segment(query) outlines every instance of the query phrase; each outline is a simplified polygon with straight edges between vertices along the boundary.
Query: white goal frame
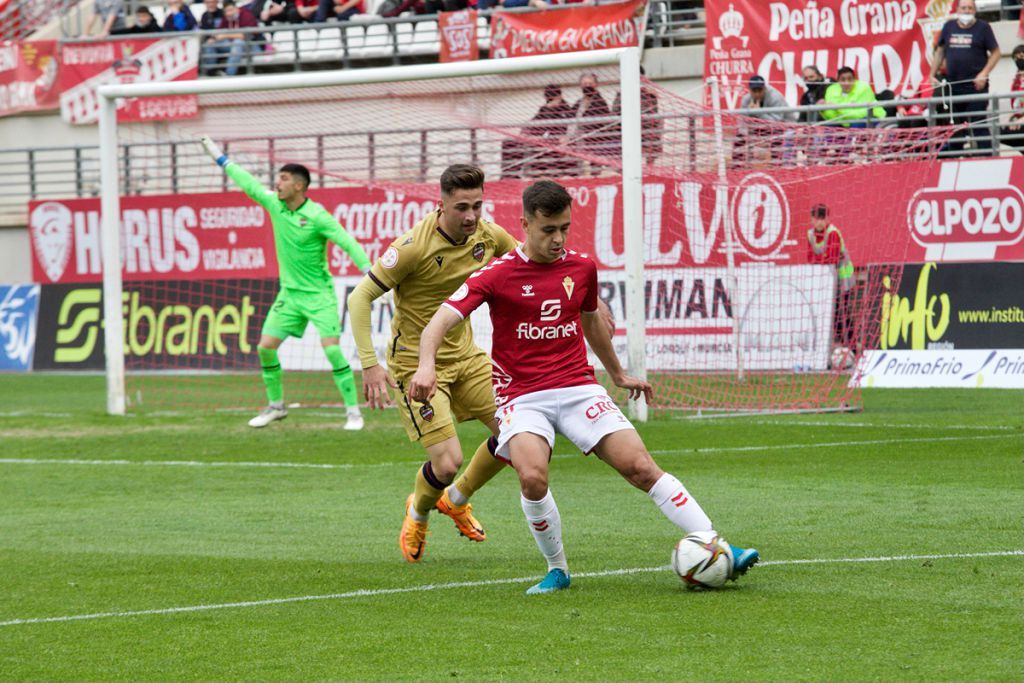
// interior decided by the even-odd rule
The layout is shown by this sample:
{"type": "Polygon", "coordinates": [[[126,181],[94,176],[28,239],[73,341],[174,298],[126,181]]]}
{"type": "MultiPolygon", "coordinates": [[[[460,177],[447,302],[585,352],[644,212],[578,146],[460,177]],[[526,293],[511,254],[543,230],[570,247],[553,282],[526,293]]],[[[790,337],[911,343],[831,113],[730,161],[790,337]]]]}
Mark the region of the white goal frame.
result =
{"type": "MultiPolygon", "coordinates": [[[[641,142],[640,47],[630,47],[596,51],[455,63],[397,66],[376,68],[200,80],[103,85],[98,88],[101,201],[101,226],[107,393],[107,413],[122,416],[126,408],[122,305],[123,284],[120,263],[120,187],[117,136],[116,101],[121,98],[227,93],[380,83],[543,71],[618,65],[621,92],[623,212],[626,286],[627,371],[636,377],[646,379],[642,185],[643,171],[641,142]]],[[[640,421],[647,420],[647,405],[641,401],[630,402],[630,416],[640,421]]]]}

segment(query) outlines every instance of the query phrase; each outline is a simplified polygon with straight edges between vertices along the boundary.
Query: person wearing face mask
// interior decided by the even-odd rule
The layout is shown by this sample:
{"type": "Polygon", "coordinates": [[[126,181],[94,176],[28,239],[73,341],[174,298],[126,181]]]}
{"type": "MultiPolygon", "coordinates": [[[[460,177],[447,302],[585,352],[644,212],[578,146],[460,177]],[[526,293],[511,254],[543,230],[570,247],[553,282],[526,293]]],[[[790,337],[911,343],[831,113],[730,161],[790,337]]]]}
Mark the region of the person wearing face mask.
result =
{"type": "MultiPolygon", "coordinates": [[[[800,98],[800,106],[811,106],[819,104],[824,100],[826,89],[833,83],[832,79],[824,76],[816,65],[808,65],[801,70],[806,90],[800,98]]],[[[814,123],[820,119],[820,112],[812,111],[810,112],[801,112],[798,119],[802,123],[814,123]]]]}
{"type": "MultiPolygon", "coordinates": [[[[987,22],[977,19],[975,0],[958,0],[956,18],[947,22],[942,28],[931,64],[933,86],[938,86],[937,74],[944,61],[952,96],[987,93],[989,89],[988,76],[1002,56],[991,26],[987,22]]],[[[949,145],[953,149],[965,149],[973,136],[973,153],[980,155],[989,155],[991,148],[991,136],[984,123],[988,100],[961,102],[954,101],[952,105],[953,121],[957,124],[967,123],[971,128],[954,136],[949,145]]]]}

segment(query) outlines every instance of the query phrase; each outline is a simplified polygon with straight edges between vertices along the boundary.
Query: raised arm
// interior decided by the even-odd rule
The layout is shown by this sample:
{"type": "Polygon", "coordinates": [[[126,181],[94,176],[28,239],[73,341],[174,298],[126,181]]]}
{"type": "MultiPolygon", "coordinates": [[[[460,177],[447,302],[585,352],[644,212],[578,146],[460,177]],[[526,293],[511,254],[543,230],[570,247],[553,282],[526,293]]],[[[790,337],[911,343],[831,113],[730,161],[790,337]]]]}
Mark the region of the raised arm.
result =
{"type": "Polygon", "coordinates": [[[446,334],[463,320],[459,314],[445,306],[441,306],[421,333],[419,352],[419,363],[418,368],[409,385],[409,396],[414,400],[422,402],[428,401],[436,392],[437,387],[435,365],[436,354],[446,334]]]}
{"type": "Polygon", "coordinates": [[[600,309],[590,312],[583,311],[581,315],[582,327],[585,339],[606,370],[615,385],[628,391],[629,398],[633,400],[639,399],[642,394],[649,404],[653,396],[653,389],[650,383],[626,374],[619,361],[613,347],[607,324],[603,317],[600,309]]]}
{"type": "Polygon", "coordinates": [[[207,136],[202,136],[201,143],[205,152],[212,158],[239,187],[245,194],[268,210],[274,210],[279,202],[276,194],[268,189],[257,179],[236,163],[231,160],[212,139],[207,136]]]}

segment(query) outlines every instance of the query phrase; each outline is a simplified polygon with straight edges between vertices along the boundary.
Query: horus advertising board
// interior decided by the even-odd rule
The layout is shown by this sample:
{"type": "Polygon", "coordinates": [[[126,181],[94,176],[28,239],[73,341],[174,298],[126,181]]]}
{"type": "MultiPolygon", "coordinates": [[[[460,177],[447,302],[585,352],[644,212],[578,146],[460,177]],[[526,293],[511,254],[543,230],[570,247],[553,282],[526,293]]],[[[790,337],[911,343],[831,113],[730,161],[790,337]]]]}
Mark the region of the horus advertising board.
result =
{"type": "MultiPolygon", "coordinates": [[[[734,226],[736,263],[805,264],[809,208],[823,200],[830,205],[832,221],[840,228],[855,264],[937,261],[1024,261],[1024,181],[1024,157],[1002,159],[881,164],[730,173],[728,188],[713,174],[695,173],[683,180],[648,175],[643,186],[645,267],[650,268],[723,267],[726,263],[725,219],[734,226]]],[[[240,192],[122,197],[122,265],[125,280],[269,278],[278,275],[273,238],[265,212],[240,192]]],[[[99,199],[31,201],[29,208],[33,279],[41,284],[101,281],[99,199]]],[[[362,245],[373,261],[396,239],[437,206],[436,186],[412,184],[398,187],[355,187],[320,189],[312,193],[362,245]]],[[[574,199],[571,247],[594,258],[600,268],[612,270],[625,268],[621,186],[610,179],[565,179],[574,199]]],[[[518,237],[522,181],[490,181],[483,212],[518,237]]],[[[358,275],[358,271],[339,247],[328,245],[327,264],[333,275],[358,275]]]]}
{"type": "MultiPolygon", "coordinates": [[[[263,320],[277,290],[276,280],[239,280],[235,281],[184,281],[129,284],[124,290],[122,308],[125,326],[124,347],[126,368],[137,370],[169,370],[178,369],[233,370],[258,368],[255,348],[263,320]]],[[[102,290],[99,285],[42,285],[34,368],[47,370],[100,369],[104,368],[104,337],[102,321],[102,290]]]]}

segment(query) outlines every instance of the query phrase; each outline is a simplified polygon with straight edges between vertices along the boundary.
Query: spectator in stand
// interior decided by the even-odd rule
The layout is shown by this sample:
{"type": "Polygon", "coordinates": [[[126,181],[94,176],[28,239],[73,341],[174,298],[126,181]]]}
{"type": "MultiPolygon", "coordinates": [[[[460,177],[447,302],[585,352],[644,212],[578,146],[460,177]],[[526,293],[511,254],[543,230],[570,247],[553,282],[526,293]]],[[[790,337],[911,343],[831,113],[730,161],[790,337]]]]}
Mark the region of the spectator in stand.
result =
{"type": "Polygon", "coordinates": [[[163,29],[164,32],[173,32],[192,31],[197,29],[198,24],[188,5],[185,4],[183,0],[167,0],[168,12],[164,20],[163,29]]]}
{"type": "MultiPolygon", "coordinates": [[[[596,74],[586,72],[579,80],[582,96],[573,106],[573,114],[577,119],[576,134],[573,141],[581,152],[601,157],[617,156],[619,152],[619,139],[616,133],[618,126],[617,122],[607,120],[592,122],[584,121],[590,118],[610,118],[612,114],[609,105],[598,89],[596,74]]],[[[600,163],[591,162],[591,171],[595,176],[600,170],[600,163]]]]}
{"type": "MultiPolygon", "coordinates": [[[[655,91],[645,77],[641,78],[641,110],[642,130],[641,134],[643,155],[647,165],[652,166],[663,151],[662,137],[663,139],[664,122],[659,115],[659,101],[655,91]]],[[[612,113],[617,116],[621,116],[621,92],[616,95],[612,108],[612,113]]],[[[646,75],[644,68],[640,65],[640,73],[642,77],[646,75]]]]}
{"type": "Polygon", "coordinates": [[[212,73],[217,66],[224,64],[223,76],[236,76],[240,66],[249,50],[253,34],[237,30],[243,28],[254,28],[258,26],[255,16],[245,8],[239,8],[233,0],[223,0],[223,17],[220,27],[231,32],[213,34],[205,42],[202,49],[202,62],[205,73],[212,73]],[[221,56],[226,55],[226,60],[221,56]]]}
{"type": "Polygon", "coordinates": [[[561,87],[555,84],[548,84],[544,90],[545,102],[536,113],[529,126],[523,128],[522,135],[544,141],[544,146],[533,146],[528,143],[513,139],[504,140],[502,146],[502,163],[503,177],[521,178],[525,177],[578,175],[578,162],[551,148],[562,144],[568,132],[569,123],[575,116],[574,108],[565,101],[561,87]]]}
{"type": "Polygon", "coordinates": [[[354,16],[365,12],[365,6],[363,0],[319,0],[318,8],[313,20],[316,23],[322,23],[326,21],[330,18],[334,18],[340,21],[348,20],[354,16]]]}
{"type": "Polygon", "coordinates": [[[740,120],[734,146],[733,161],[739,165],[747,163],[757,163],[763,166],[773,159],[781,158],[781,151],[783,144],[791,143],[787,134],[778,124],[797,121],[797,112],[788,113],[780,112],[760,112],[756,110],[787,107],[788,103],[779,91],[767,83],[763,76],[755,74],[748,80],[748,93],[741,98],[740,109],[747,110],[745,116],[756,121],[740,120]],[[766,123],[757,123],[758,118],[766,123]]]}
{"type": "Polygon", "coordinates": [[[848,348],[853,347],[853,321],[851,301],[854,282],[854,265],[848,253],[840,230],[829,221],[829,208],[824,204],[817,204],[811,208],[811,227],[807,233],[808,248],[807,253],[808,264],[826,264],[835,266],[837,279],[833,327],[836,342],[848,348]]]}
{"type": "Polygon", "coordinates": [[[131,27],[119,30],[113,31],[112,34],[142,34],[159,33],[161,29],[148,7],[144,5],[140,5],[136,8],[134,24],[131,27]]]}
{"type": "Polygon", "coordinates": [[[273,23],[285,23],[289,21],[288,17],[290,12],[293,13],[295,8],[294,0],[256,0],[253,4],[259,8],[259,20],[264,24],[269,25],[273,23]]]}
{"type": "Polygon", "coordinates": [[[383,4],[378,12],[385,17],[395,17],[405,12],[411,11],[416,14],[435,14],[442,11],[459,11],[468,7],[468,0],[393,0],[392,2],[383,4]]]}
{"type": "Polygon", "coordinates": [[[95,0],[93,7],[93,14],[86,26],[83,35],[91,35],[95,25],[99,22],[99,30],[95,35],[102,38],[125,29],[125,7],[124,0],[95,0]]]}
{"type": "MultiPolygon", "coordinates": [[[[836,82],[829,86],[825,92],[824,103],[841,105],[856,104],[873,105],[878,101],[870,85],[857,79],[852,68],[845,66],[838,70],[836,82]]],[[[869,106],[821,111],[823,119],[830,125],[836,125],[848,128],[866,128],[868,125],[869,106]]],[[[885,119],[886,114],[884,108],[874,105],[870,109],[870,115],[877,120],[885,119]]]]}
{"type": "Polygon", "coordinates": [[[289,10],[287,14],[289,23],[300,23],[311,22],[315,17],[319,9],[320,0],[294,0],[294,7],[289,10]]]}
{"type": "Polygon", "coordinates": [[[199,28],[203,30],[219,29],[223,20],[224,14],[223,10],[219,6],[219,0],[204,0],[204,5],[205,9],[199,21],[199,28]]]}
{"type": "MultiPolygon", "coordinates": [[[[816,65],[809,65],[803,68],[802,73],[805,86],[805,90],[800,100],[800,106],[814,106],[822,103],[827,88],[833,83],[832,79],[825,77],[816,65]]],[[[815,111],[808,112],[804,111],[799,114],[798,120],[803,123],[815,123],[821,119],[821,112],[815,111]]]]}
{"type": "MultiPolygon", "coordinates": [[[[931,63],[933,86],[938,87],[937,75],[944,60],[946,74],[953,96],[987,93],[989,89],[988,76],[999,61],[1001,54],[990,24],[976,18],[976,6],[974,0],[959,0],[957,4],[957,18],[946,23],[941,30],[931,63]]],[[[974,153],[987,154],[991,148],[991,137],[985,126],[985,113],[988,108],[988,100],[961,102],[954,101],[952,107],[954,123],[966,123],[970,126],[961,137],[958,132],[956,142],[951,141],[949,146],[964,149],[972,136],[974,153]]]]}
{"type": "Polygon", "coordinates": [[[1024,101],[1024,44],[1016,46],[1013,50],[1012,56],[1016,69],[1011,88],[1011,92],[1019,94],[1010,100],[1011,113],[1007,124],[1000,129],[1001,142],[1016,148],[1024,154],[1024,101]]]}

